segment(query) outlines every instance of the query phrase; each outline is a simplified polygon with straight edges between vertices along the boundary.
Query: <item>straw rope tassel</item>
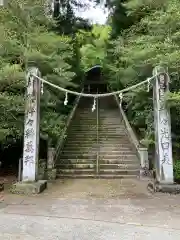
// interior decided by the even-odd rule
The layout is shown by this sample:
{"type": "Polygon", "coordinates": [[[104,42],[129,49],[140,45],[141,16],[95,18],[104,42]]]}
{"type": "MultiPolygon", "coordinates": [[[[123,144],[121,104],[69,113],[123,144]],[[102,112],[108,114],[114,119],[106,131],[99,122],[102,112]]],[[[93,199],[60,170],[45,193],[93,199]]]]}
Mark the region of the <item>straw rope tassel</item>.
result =
{"type": "Polygon", "coordinates": [[[94,112],[96,109],[96,98],[94,98],[94,100],[92,108],[92,112],[94,112]]]}
{"type": "Polygon", "coordinates": [[[68,93],[66,92],[64,103],[64,105],[67,105],[68,103],[68,93]]]}

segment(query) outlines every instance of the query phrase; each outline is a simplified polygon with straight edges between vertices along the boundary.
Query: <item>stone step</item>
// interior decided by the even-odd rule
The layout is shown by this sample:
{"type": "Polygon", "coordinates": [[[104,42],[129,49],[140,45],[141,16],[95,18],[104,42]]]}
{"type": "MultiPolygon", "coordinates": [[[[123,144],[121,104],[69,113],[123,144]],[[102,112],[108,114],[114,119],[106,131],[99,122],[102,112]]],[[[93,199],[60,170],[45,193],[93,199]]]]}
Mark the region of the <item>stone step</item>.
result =
{"type": "Polygon", "coordinates": [[[112,155],[117,155],[122,156],[120,155],[124,156],[125,155],[130,156],[134,156],[136,155],[134,151],[130,150],[129,151],[125,150],[121,150],[120,148],[111,148],[111,149],[110,151],[107,147],[106,149],[106,146],[101,146],[103,147],[99,147],[97,153],[102,155],[103,157],[103,153],[105,155],[109,154],[112,155]]]}
{"type": "Polygon", "coordinates": [[[109,160],[113,160],[115,159],[119,161],[129,160],[136,161],[138,160],[137,156],[134,154],[135,155],[131,154],[133,155],[128,154],[130,155],[117,154],[111,153],[113,154],[109,153],[105,154],[107,155],[100,155],[99,153],[98,158],[101,160],[106,160],[104,161],[109,160]]]}
{"type": "Polygon", "coordinates": [[[133,149],[131,148],[130,144],[123,145],[123,144],[118,146],[116,145],[112,146],[112,144],[97,144],[96,141],[88,142],[83,142],[85,143],[79,142],[69,142],[71,141],[65,143],[63,150],[67,151],[70,150],[82,149],[82,151],[88,149],[106,149],[108,152],[113,150],[113,149],[117,151],[117,150],[125,152],[125,151],[130,152],[130,151],[134,153],[133,149]]]}
{"type": "Polygon", "coordinates": [[[117,143],[118,145],[119,141],[119,140],[124,141],[130,141],[130,139],[127,134],[116,134],[110,135],[112,134],[105,134],[107,135],[103,134],[103,135],[96,132],[96,131],[89,133],[88,134],[88,129],[87,132],[83,134],[80,132],[82,131],[80,131],[75,134],[76,133],[71,133],[67,134],[67,138],[65,139],[74,139],[72,138],[76,139],[78,136],[78,140],[81,139],[83,143],[85,139],[86,140],[93,138],[97,138],[96,139],[98,138],[99,141],[104,141],[109,143],[109,142],[112,143],[110,142],[114,143],[112,144],[117,143]],[[83,141],[82,139],[83,137],[83,141]],[[108,138],[108,141],[107,140],[108,138]]]}
{"type": "Polygon", "coordinates": [[[99,172],[99,174],[106,174],[121,175],[139,175],[140,170],[138,169],[131,169],[133,170],[129,169],[125,169],[127,170],[121,169],[100,169],[99,172]]]}
{"type": "Polygon", "coordinates": [[[76,135],[82,136],[87,135],[92,135],[90,136],[95,135],[97,135],[97,129],[89,129],[91,130],[85,129],[87,130],[78,129],[80,130],[71,130],[69,133],[70,136],[75,136],[73,135],[77,136],[76,135]]]}
{"type": "MultiPolygon", "coordinates": [[[[96,149],[98,146],[98,150],[100,148],[105,148],[108,150],[106,151],[117,150],[124,152],[132,152],[132,149],[129,147],[125,147],[122,145],[123,146],[119,145],[118,146],[116,145],[111,145],[113,144],[110,145],[106,144],[105,146],[104,144],[102,145],[95,146],[96,149]]],[[[84,143],[74,144],[73,143],[71,144],[64,145],[64,149],[65,151],[72,150],[76,150],[78,147],[82,149],[82,151],[85,150],[92,148],[93,146],[89,144],[84,143]]]]}
{"type": "MultiPolygon", "coordinates": [[[[79,142],[77,143],[90,142],[97,142],[97,137],[96,135],[92,136],[93,135],[86,136],[88,135],[84,136],[86,135],[79,136],[77,135],[67,136],[69,143],[70,141],[75,143],[79,142]]],[[[128,138],[124,138],[120,136],[116,137],[113,137],[113,138],[109,136],[105,137],[100,137],[102,138],[98,139],[98,143],[101,143],[108,142],[108,143],[113,140],[114,144],[116,142],[120,144],[130,144],[130,140],[128,138]]]]}
{"type": "Polygon", "coordinates": [[[90,135],[86,134],[87,135],[82,135],[78,136],[78,134],[76,135],[72,135],[68,134],[66,140],[68,140],[70,142],[74,141],[75,142],[81,143],[88,142],[93,142],[91,141],[97,142],[97,138],[98,139],[98,143],[103,144],[105,143],[110,144],[117,144],[121,145],[125,144],[126,145],[128,144],[132,146],[132,144],[130,144],[130,139],[126,136],[118,136],[114,137],[110,136],[105,136],[104,138],[102,135],[99,139],[97,136],[97,134],[90,135]]]}
{"type": "Polygon", "coordinates": [[[126,131],[126,129],[118,127],[114,128],[116,127],[107,128],[109,127],[105,128],[100,126],[99,125],[98,130],[102,132],[105,131],[112,132],[121,131],[123,131],[121,132],[126,131]]]}
{"type": "Polygon", "coordinates": [[[75,125],[74,127],[74,125],[70,127],[70,131],[73,131],[81,129],[85,131],[87,129],[98,129],[100,131],[106,130],[111,132],[114,131],[118,131],[116,130],[121,131],[126,131],[126,129],[123,129],[125,128],[119,126],[110,128],[104,128],[99,125],[97,127],[96,123],[90,123],[84,126],[84,124],[80,122],[79,125],[75,125]]]}
{"type": "Polygon", "coordinates": [[[99,132],[98,135],[98,137],[104,139],[108,137],[111,138],[121,138],[122,139],[123,138],[128,139],[127,134],[125,132],[119,133],[110,133],[106,132],[105,134],[105,132],[103,133],[99,132]]]}
{"type": "Polygon", "coordinates": [[[90,138],[89,136],[89,139],[86,139],[82,140],[82,138],[75,137],[73,138],[68,138],[67,144],[76,145],[74,146],[78,145],[82,145],[82,144],[86,146],[88,145],[89,146],[96,145],[97,143],[97,138],[90,138]]]}
{"type": "Polygon", "coordinates": [[[125,152],[127,151],[113,150],[113,149],[110,151],[106,149],[97,149],[96,147],[92,147],[88,149],[83,151],[82,151],[81,147],[80,149],[72,150],[71,151],[66,149],[62,150],[62,154],[69,155],[85,155],[83,156],[88,155],[95,154],[102,157],[105,156],[113,156],[111,155],[119,156],[123,156],[123,157],[125,156],[132,157],[137,155],[133,152],[131,151],[125,152]]]}
{"type": "Polygon", "coordinates": [[[123,138],[118,139],[120,138],[111,138],[111,136],[108,140],[107,137],[105,139],[101,138],[102,139],[98,139],[98,143],[101,144],[107,143],[108,144],[117,144],[127,146],[132,146],[132,144],[130,144],[130,142],[128,138],[127,137],[123,138]],[[124,141],[125,140],[127,141],[124,141]]]}
{"type": "Polygon", "coordinates": [[[101,134],[103,133],[98,133],[98,137],[102,139],[107,139],[108,137],[112,139],[112,138],[119,139],[119,138],[125,140],[129,140],[129,139],[126,133],[111,133],[113,134],[109,133],[105,132],[107,133],[105,133],[101,134]]]}
{"type": "Polygon", "coordinates": [[[105,123],[101,121],[99,121],[99,126],[100,126],[107,129],[110,127],[111,128],[117,128],[121,127],[121,128],[125,129],[125,125],[118,121],[114,122],[107,122],[105,123]]]}
{"type": "Polygon", "coordinates": [[[81,125],[75,126],[71,126],[71,131],[76,130],[83,129],[81,130],[86,130],[88,128],[92,127],[93,129],[97,129],[101,131],[106,130],[110,132],[117,131],[117,130],[120,131],[126,131],[126,129],[122,127],[118,126],[116,127],[112,126],[114,127],[109,127],[105,128],[101,126],[102,125],[97,126],[93,124],[92,125],[90,124],[85,126],[80,124],[81,125]]]}
{"type": "Polygon", "coordinates": [[[71,164],[95,164],[97,160],[97,158],[85,159],[84,158],[82,159],[78,158],[80,159],[72,158],[63,158],[63,155],[62,158],[59,158],[56,164],[57,168],[58,166],[64,164],[62,165],[71,164]]]}
{"type": "Polygon", "coordinates": [[[81,157],[77,158],[73,156],[71,157],[63,156],[60,158],[58,158],[56,165],[58,166],[60,164],[96,164],[98,160],[98,164],[102,165],[105,164],[109,164],[107,165],[114,164],[120,164],[125,165],[134,164],[139,166],[140,164],[139,160],[134,158],[135,159],[122,159],[112,158],[106,159],[98,158],[94,156],[93,156],[89,158],[85,158],[81,157]]]}
{"type": "MultiPolygon", "coordinates": [[[[98,142],[96,138],[90,139],[84,139],[84,142],[82,141],[83,140],[77,137],[77,139],[75,140],[72,138],[67,140],[66,145],[67,147],[67,145],[72,146],[83,146],[96,147],[97,149],[97,146],[101,146],[101,147],[105,148],[109,146],[111,146],[112,143],[108,144],[108,140],[99,141],[98,142]]],[[[128,147],[128,148],[132,147],[129,141],[126,141],[118,140],[117,139],[116,144],[117,142],[124,147],[128,147]]],[[[115,142],[114,143],[115,145],[115,142]]]]}
{"type": "Polygon", "coordinates": [[[108,122],[115,122],[116,123],[124,121],[123,120],[121,117],[121,116],[113,114],[114,113],[108,113],[109,115],[103,113],[99,113],[99,118],[102,122],[102,120],[108,122]]]}
{"type": "Polygon", "coordinates": [[[89,127],[90,126],[94,127],[95,129],[97,126],[97,121],[93,120],[95,121],[89,121],[89,122],[82,120],[84,121],[78,120],[77,123],[75,122],[71,125],[71,129],[75,128],[76,130],[76,128],[79,129],[80,127],[85,129],[89,127]]]}
{"type": "MultiPolygon", "coordinates": [[[[98,124],[106,127],[110,125],[111,127],[111,125],[115,125],[116,127],[120,126],[124,126],[125,128],[124,122],[122,120],[115,118],[117,119],[108,119],[108,120],[104,118],[99,117],[98,120],[98,124]]],[[[82,123],[87,124],[89,122],[96,122],[97,124],[97,118],[96,116],[90,117],[88,115],[86,116],[79,116],[73,119],[73,126],[74,124],[76,125],[80,123],[78,122],[84,122],[82,123]]]]}
{"type": "Polygon", "coordinates": [[[73,130],[77,130],[81,129],[84,130],[94,128],[92,129],[97,129],[97,127],[95,123],[89,124],[84,125],[84,124],[79,123],[79,125],[75,125],[71,126],[71,132],[73,130]]]}
{"type": "Polygon", "coordinates": [[[122,143],[122,140],[127,141],[125,142],[130,141],[126,134],[120,133],[122,134],[107,134],[109,133],[103,134],[99,134],[95,132],[93,133],[86,133],[88,132],[84,133],[84,134],[79,131],[80,132],[75,133],[77,134],[73,133],[69,134],[68,138],[70,139],[74,138],[83,139],[89,137],[95,137],[101,140],[107,140],[108,138],[113,139],[111,138],[119,140],[120,139],[122,143]]]}
{"type": "Polygon", "coordinates": [[[77,134],[81,133],[82,135],[87,134],[87,130],[88,130],[88,134],[96,133],[98,130],[98,134],[101,135],[105,135],[103,134],[108,135],[108,134],[115,135],[125,135],[128,133],[124,130],[120,130],[118,129],[111,131],[109,129],[109,131],[97,129],[98,128],[94,129],[95,128],[91,129],[93,128],[88,129],[90,130],[86,129],[78,128],[80,129],[71,129],[70,133],[73,134],[77,134]]]}
{"type": "Polygon", "coordinates": [[[97,128],[103,130],[103,129],[108,130],[114,130],[118,129],[122,130],[126,130],[124,126],[124,125],[119,124],[117,125],[113,123],[111,124],[106,124],[106,126],[103,126],[100,122],[97,126],[97,122],[96,121],[92,122],[78,121],[76,125],[75,122],[72,126],[71,124],[71,129],[77,129],[81,128],[85,129],[89,127],[90,126],[95,127],[93,128],[97,128]]]}
{"type": "MultiPolygon", "coordinates": [[[[56,164],[56,166],[68,164],[96,164],[97,160],[97,158],[86,159],[82,158],[83,159],[79,158],[65,158],[61,157],[63,158],[59,158],[56,164]]],[[[126,165],[131,164],[135,164],[139,166],[140,163],[139,162],[136,158],[136,160],[128,159],[123,160],[113,159],[105,159],[101,160],[103,159],[98,159],[99,164],[101,165],[108,164],[106,165],[115,164],[122,164],[126,165]]]]}
{"type": "Polygon", "coordinates": [[[102,113],[97,115],[97,114],[98,113],[94,114],[81,113],[76,115],[75,114],[74,119],[78,120],[79,119],[97,119],[97,116],[100,121],[102,121],[111,122],[116,122],[114,123],[122,122],[123,124],[123,118],[122,120],[121,116],[116,115],[112,113],[109,113],[109,115],[102,113]]]}
{"type": "MultiPolygon", "coordinates": [[[[121,178],[137,178],[139,175],[140,163],[134,152],[124,124],[122,120],[122,117],[119,111],[118,106],[113,109],[107,107],[107,104],[102,104],[103,100],[99,100],[100,105],[102,108],[98,110],[98,127],[97,124],[97,108],[95,112],[90,111],[94,102],[89,99],[89,106],[78,108],[72,123],[69,129],[67,138],[62,153],[57,162],[56,166],[58,171],[57,176],[60,178],[121,178]],[[98,165],[98,174],[96,173],[97,169],[97,163],[98,165]],[[98,139],[96,138],[98,133],[98,139]]],[[[80,103],[85,104],[85,99],[80,103]]],[[[112,106],[116,106],[114,100],[112,106]]]]}
{"type": "Polygon", "coordinates": [[[76,163],[78,162],[72,163],[63,163],[55,165],[57,166],[57,169],[65,169],[63,168],[70,169],[93,169],[97,166],[96,165],[94,160],[93,163],[76,163]]]}
{"type": "Polygon", "coordinates": [[[114,132],[116,131],[112,132],[104,132],[98,131],[97,133],[99,137],[103,138],[110,137],[112,138],[113,137],[117,138],[120,137],[122,138],[123,136],[126,140],[128,138],[127,134],[124,130],[124,132],[114,132]]]}
{"type": "MultiPolygon", "coordinates": [[[[58,169],[96,169],[97,164],[94,162],[93,164],[83,163],[64,163],[56,165],[58,169]]],[[[128,169],[132,170],[135,169],[139,169],[140,166],[137,164],[123,164],[121,163],[115,164],[109,163],[111,164],[98,164],[100,170],[101,169],[107,169],[105,170],[112,169],[119,169],[124,170],[128,169]]]]}
{"type": "Polygon", "coordinates": [[[121,144],[125,144],[131,146],[130,140],[126,137],[125,138],[120,136],[119,137],[115,137],[107,136],[106,138],[102,138],[102,136],[99,140],[98,138],[98,143],[100,144],[104,144],[106,142],[110,143],[112,142],[116,143],[114,142],[121,144]]]}
{"type": "MultiPolygon", "coordinates": [[[[117,120],[117,116],[119,118],[122,118],[121,114],[119,114],[116,110],[112,110],[112,111],[108,109],[109,110],[105,109],[107,110],[99,110],[99,112],[98,110],[99,116],[100,114],[109,118],[116,118],[117,120]],[[108,116],[108,113],[111,113],[111,115],[109,114],[108,116]]],[[[94,115],[92,114],[97,115],[97,108],[96,111],[92,112],[92,108],[88,108],[90,109],[81,109],[79,112],[78,109],[76,113],[79,117],[79,115],[87,115],[91,116],[94,115]]]]}
{"type": "Polygon", "coordinates": [[[109,140],[97,141],[97,139],[96,138],[84,139],[84,141],[81,139],[77,137],[77,138],[75,141],[73,138],[69,139],[68,138],[66,144],[65,142],[64,149],[66,145],[67,146],[72,146],[79,147],[77,146],[86,147],[98,147],[110,149],[107,147],[112,147],[113,142],[115,147],[120,149],[121,147],[124,148],[132,149],[132,146],[130,142],[128,141],[123,141],[119,139],[115,141],[111,141],[109,144],[109,140]],[[115,144],[118,143],[119,145],[119,147],[116,147],[115,144]]]}
{"type": "Polygon", "coordinates": [[[111,163],[107,164],[99,164],[99,169],[103,170],[104,168],[105,170],[112,169],[116,169],[127,170],[125,169],[130,170],[136,170],[134,169],[138,170],[137,169],[139,170],[140,166],[136,163],[132,164],[128,163],[124,164],[126,163],[122,163],[114,164],[111,163]]]}
{"type": "Polygon", "coordinates": [[[111,156],[105,157],[107,156],[101,157],[100,157],[94,154],[92,156],[92,154],[89,156],[85,156],[67,155],[62,155],[62,156],[58,158],[57,163],[72,163],[70,162],[79,163],[93,163],[97,161],[98,158],[99,163],[118,163],[126,164],[132,163],[139,164],[139,162],[138,158],[134,157],[124,158],[123,157],[111,156]]]}
{"type": "Polygon", "coordinates": [[[84,125],[82,126],[87,126],[93,124],[91,125],[96,125],[97,124],[97,120],[95,119],[79,119],[81,118],[78,119],[73,121],[72,126],[77,126],[77,127],[81,125],[82,124],[84,125]]]}
{"type": "Polygon", "coordinates": [[[76,169],[78,168],[74,169],[62,169],[58,168],[57,171],[58,174],[64,173],[65,175],[65,173],[78,174],[94,174],[95,173],[95,169],[93,168],[85,169],[81,168],[83,169],[76,169]]]}
{"type": "MultiPolygon", "coordinates": [[[[76,151],[80,150],[78,148],[82,149],[81,150],[81,152],[87,151],[93,148],[96,148],[97,150],[97,147],[90,146],[86,146],[82,145],[82,146],[79,144],[80,145],[76,144],[78,145],[73,146],[75,145],[68,146],[68,145],[64,147],[63,151],[66,152],[73,151],[78,150],[76,151]]],[[[99,146],[98,149],[105,148],[107,152],[114,150],[114,151],[118,151],[124,154],[125,152],[128,153],[132,153],[132,149],[128,148],[124,148],[123,146],[123,148],[118,146],[119,147],[113,146],[99,146]]]]}
{"type": "Polygon", "coordinates": [[[122,160],[118,159],[99,159],[99,163],[100,165],[107,164],[107,165],[112,164],[119,164],[128,165],[135,164],[139,166],[140,164],[138,160],[139,159],[126,159],[122,160]]]}
{"type": "Polygon", "coordinates": [[[97,119],[97,117],[100,121],[113,122],[117,123],[120,122],[124,123],[123,118],[122,120],[121,116],[116,115],[112,113],[109,113],[109,115],[102,113],[97,115],[97,113],[95,114],[80,113],[80,114],[74,116],[74,119],[78,120],[79,119],[97,119]]]}
{"type": "Polygon", "coordinates": [[[93,122],[93,123],[97,122],[97,117],[96,116],[92,117],[86,116],[78,116],[78,117],[73,119],[74,123],[73,121],[73,125],[77,125],[81,122],[82,122],[87,125],[89,122],[93,122]]]}
{"type": "Polygon", "coordinates": [[[93,138],[95,141],[97,138],[97,134],[96,133],[92,134],[85,133],[87,134],[81,135],[80,133],[78,134],[67,135],[68,140],[71,140],[72,142],[72,140],[76,142],[77,142],[77,139],[79,143],[79,141],[84,142],[85,139],[85,141],[89,140],[87,141],[91,140],[92,142],[93,138]]]}
{"type": "Polygon", "coordinates": [[[78,156],[76,157],[80,156],[87,157],[94,155],[95,155],[99,154],[97,155],[102,158],[116,156],[114,157],[121,158],[125,158],[123,159],[127,158],[126,159],[133,157],[136,157],[136,154],[131,152],[132,153],[124,153],[117,151],[110,151],[112,152],[107,151],[103,150],[105,151],[98,151],[95,149],[93,149],[88,152],[83,152],[79,153],[79,151],[75,152],[77,151],[71,151],[73,152],[68,151],[64,151],[64,149],[62,152],[63,156],[78,156]]]}
{"type": "Polygon", "coordinates": [[[122,130],[126,130],[124,126],[125,125],[118,124],[118,125],[111,123],[113,124],[106,124],[105,126],[102,124],[100,124],[98,125],[99,129],[104,130],[102,129],[109,130],[114,130],[118,129],[122,130]]]}
{"type": "Polygon", "coordinates": [[[122,175],[106,174],[73,174],[69,173],[71,174],[65,173],[67,174],[62,173],[64,174],[60,173],[62,174],[57,174],[57,178],[75,178],[79,179],[78,178],[82,179],[89,178],[97,178],[112,179],[135,179],[140,177],[137,175],[122,175]]]}
{"type": "Polygon", "coordinates": [[[118,115],[120,114],[115,114],[114,112],[108,113],[110,115],[107,115],[107,113],[99,112],[98,116],[99,114],[99,119],[108,121],[112,121],[119,122],[117,121],[121,122],[122,120],[122,116],[118,115]]]}
{"type": "Polygon", "coordinates": [[[128,149],[130,150],[124,150],[117,148],[116,149],[112,147],[108,149],[106,147],[101,149],[101,148],[94,147],[90,146],[87,148],[87,147],[82,148],[81,146],[72,148],[69,148],[68,146],[63,149],[63,153],[80,153],[78,152],[82,153],[83,151],[83,153],[91,151],[95,151],[99,154],[103,153],[105,154],[109,152],[113,152],[117,153],[116,152],[121,155],[127,155],[132,154],[132,150],[128,149]]]}
{"type": "Polygon", "coordinates": [[[97,136],[97,130],[96,129],[92,129],[89,131],[88,129],[85,131],[80,129],[77,131],[78,130],[69,132],[69,134],[67,134],[68,137],[81,136],[81,137],[86,136],[97,136]]]}
{"type": "MultiPolygon", "coordinates": [[[[132,149],[130,144],[128,143],[121,144],[121,143],[110,141],[112,142],[106,141],[104,142],[98,142],[98,143],[99,146],[103,147],[105,146],[107,148],[113,148],[111,147],[122,149],[132,149]]],[[[83,147],[87,147],[92,146],[93,142],[95,144],[97,144],[97,143],[95,140],[94,142],[92,141],[87,142],[85,139],[83,142],[67,141],[64,146],[65,149],[68,146],[73,147],[71,146],[76,147],[80,146],[83,147]]]]}
{"type": "Polygon", "coordinates": [[[101,132],[111,132],[111,133],[119,131],[117,132],[127,132],[126,129],[120,128],[121,127],[111,128],[104,128],[100,126],[97,126],[93,124],[90,124],[86,126],[82,125],[76,126],[72,126],[70,130],[69,131],[69,132],[76,131],[74,132],[81,130],[81,131],[85,131],[85,133],[87,129],[90,130],[97,130],[101,132]]]}
{"type": "MultiPolygon", "coordinates": [[[[116,121],[112,121],[106,122],[100,119],[98,121],[98,125],[103,127],[108,128],[109,126],[112,127],[121,127],[125,128],[125,126],[122,122],[118,121],[114,122],[116,121]]],[[[72,125],[73,126],[79,126],[81,121],[81,124],[82,122],[84,126],[85,124],[85,126],[92,122],[92,123],[97,124],[97,119],[95,118],[92,119],[91,117],[90,120],[87,116],[87,119],[83,118],[85,119],[80,118],[76,119],[73,120],[72,125]]]]}
{"type": "Polygon", "coordinates": [[[121,130],[123,131],[117,129],[117,130],[112,131],[108,131],[107,129],[107,131],[103,130],[103,131],[96,129],[92,128],[88,129],[84,129],[78,128],[80,129],[71,129],[73,130],[69,131],[69,135],[93,135],[98,134],[98,135],[103,137],[103,136],[105,137],[110,135],[111,136],[129,136],[126,134],[128,134],[125,130],[121,130]]]}
{"type": "Polygon", "coordinates": [[[57,173],[57,178],[83,178],[81,179],[88,178],[95,178],[96,177],[95,174],[80,174],[82,175],[78,174],[73,174],[69,173],[71,174],[64,173],[66,174],[62,173],[57,173]]]}
{"type": "MultiPolygon", "coordinates": [[[[117,118],[121,119],[122,117],[120,114],[113,110],[114,111],[108,111],[108,112],[107,114],[107,110],[105,111],[103,110],[104,111],[99,110],[101,111],[98,111],[98,115],[101,116],[103,116],[111,119],[112,118],[118,119],[117,118]],[[109,116],[108,114],[109,113],[109,116]]],[[[90,108],[89,110],[85,111],[87,110],[82,110],[82,112],[79,111],[78,113],[78,111],[76,112],[78,117],[79,114],[80,116],[85,115],[93,116],[93,113],[96,117],[97,115],[97,111],[92,112],[90,108]]]]}
{"type": "Polygon", "coordinates": [[[97,119],[97,115],[96,114],[92,115],[84,114],[79,114],[81,115],[76,115],[74,118],[74,120],[78,120],[76,121],[81,120],[85,120],[89,121],[92,120],[96,120],[97,119]]]}
{"type": "MultiPolygon", "coordinates": [[[[110,175],[108,174],[117,175],[136,175],[138,176],[139,174],[139,170],[137,169],[133,170],[129,170],[113,169],[105,169],[107,170],[103,169],[102,171],[102,169],[97,172],[101,175],[105,174],[106,176],[106,174],[110,175]]],[[[80,175],[81,174],[95,174],[96,172],[96,170],[94,169],[57,169],[57,174],[76,174],[80,175]]]]}

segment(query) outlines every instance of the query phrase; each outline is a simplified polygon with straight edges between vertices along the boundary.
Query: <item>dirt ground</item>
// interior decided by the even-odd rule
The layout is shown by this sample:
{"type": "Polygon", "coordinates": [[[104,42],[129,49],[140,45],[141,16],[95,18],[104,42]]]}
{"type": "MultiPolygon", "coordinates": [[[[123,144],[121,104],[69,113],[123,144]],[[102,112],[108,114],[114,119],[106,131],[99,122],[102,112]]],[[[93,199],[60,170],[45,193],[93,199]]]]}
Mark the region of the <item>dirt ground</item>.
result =
{"type": "Polygon", "coordinates": [[[64,180],[58,180],[53,183],[49,183],[47,189],[42,194],[31,196],[25,196],[15,195],[8,193],[8,183],[4,192],[0,192],[3,199],[0,203],[0,239],[5,240],[16,239],[39,240],[47,239],[58,240],[110,240],[148,240],[162,238],[165,240],[179,239],[180,233],[180,227],[179,223],[180,215],[180,195],[158,194],[152,194],[147,191],[147,181],[114,179],[110,180],[102,179],[68,179],[64,180]]]}

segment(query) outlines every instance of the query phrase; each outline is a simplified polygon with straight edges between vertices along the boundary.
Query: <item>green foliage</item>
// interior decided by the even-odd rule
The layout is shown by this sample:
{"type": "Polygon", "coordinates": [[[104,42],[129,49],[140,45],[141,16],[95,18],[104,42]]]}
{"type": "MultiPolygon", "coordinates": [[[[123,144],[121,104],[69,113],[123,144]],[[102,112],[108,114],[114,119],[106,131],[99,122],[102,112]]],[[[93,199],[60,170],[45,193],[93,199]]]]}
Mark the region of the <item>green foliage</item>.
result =
{"type": "MultiPolygon", "coordinates": [[[[104,26],[95,25],[91,26],[85,21],[76,17],[74,11],[74,7],[83,7],[85,5],[73,0],[61,1],[59,5],[55,5],[55,20],[49,17],[45,10],[46,0],[11,0],[8,7],[0,7],[0,108],[1,112],[0,121],[0,141],[3,142],[9,134],[16,138],[22,137],[23,131],[25,80],[25,71],[28,66],[35,65],[40,69],[43,78],[63,87],[73,89],[78,87],[82,76],[82,72],[97,64],[102,65],[106,78],[113,89],[121,89],[139,82],[152,75],[153,68],[158,65],[167,66],[169,70],[171,79],[170,88],[171,92],[167,97],[167,104],[171,107],[172,123],[172,131],[175,136],[176,142],[180,133],[180,83],[179,79],[180,59],[180,33],[180,2],[176,0],[141,0],[105,1],[107,6],[110,10],[108,25],[104,26]]],[[[132,125],[137,130],[142,142],[149,146],[154,140],[152,88],[148,94],[146,86],[123,96],[127,106],[127,115],[132,125]]],[[[63,107],[64,93],[44,85],[45,92],[41,99],[41,134],[47,135],[55,145],[65,125],[66,117],[72,106],[63,107]]]]}
{"type": "MultiPolygon", "coordinates": [[[[179,41],[180,21],[180,2],[176,0],[157,1],[151,0],[130,0],[125,2],[125,6],[127,10],[127,14],[134,20],[133,24],[125,30],[114,40],[109,43],[107,51],[108,51],[106,61],[106,70],[108,73],[110,85],[115,89],[123,88],[134,84],[144,80],[148,77],[152,75],[153,68],[158,65],[167,66],[171,77],[170,90],[173,92],[167,96],[167,102],[171,108],[172,122],[172,134],[179,135],[180,121],[179,91],[180,85],[179,77],[180,61],[179,41]]],[[[142,141],[153,142],[153,113],[152,90],[148,94],[145,87],[143,89],[134,91],[134,92],[126,97],[127,109],[127,114],[132,125],[140,132],[143,139],[142,141]]]]}
{"type": "Polygon", "coordinates": [[[174,164],[174,176],[175,180],[176,180],[180,181],[180,161],[176,161],[174,164]]]}
{"type": "Polygon", "coordinates": [[[90,30],[91,28],[91,26],[88,21],[76,16],[75,11],[75,9],[81,11],[82,11],[88,7],[88,3],[85,3],[78,0],[62,0],[60,1],[54,1],[54,17],[57,23],[54,29],[59,33],[62,34],[70,35],[71,36],[75,35],[75,33],[77,33],[79,29],[85,29],[90,30]]]}
{"type": "Polygon", "coordinates": [[[95,65],[99,65],[103,66],[105,57],[106,55],[106,45],[110,35],[111,30],[110,26],[106,26],[94,25],[91,32],[81,31],[77,34],[78,41],[79,40],[82,44],[82,46],[80,50],[81,56],[81,63],[82,67],[85,71],[95,65]]]}
{"type": "MultiPolygon", "coordinates": [[[[77,86],[72,81],[75,75],[69,62],[72,60],[73,56],[72,38],[64,35],[60,36],[51,31],[54,25],[54,21],[46,15],[45,6],[46,0],[12,0],[8,6],[8,8],[4,7],[0,8],[0,66],[0,107],[1,111],[0,122],[0,142],[4,142],[8,135],[12,135],[15,139],[22,137],[23,131],[25,81],[26,67],[31,66],[37,66],[41,72],[42,77],[53,83],[61,86],[73,88],[77,86]]],[[[48,135],[51,140],[55,143],[60,135],[65,123],[67,113],[62,113],[64,109],[63,103],[65,94],[49,87],[45,86],[45,92],[41,100],[41,134],[48,135]]]]}

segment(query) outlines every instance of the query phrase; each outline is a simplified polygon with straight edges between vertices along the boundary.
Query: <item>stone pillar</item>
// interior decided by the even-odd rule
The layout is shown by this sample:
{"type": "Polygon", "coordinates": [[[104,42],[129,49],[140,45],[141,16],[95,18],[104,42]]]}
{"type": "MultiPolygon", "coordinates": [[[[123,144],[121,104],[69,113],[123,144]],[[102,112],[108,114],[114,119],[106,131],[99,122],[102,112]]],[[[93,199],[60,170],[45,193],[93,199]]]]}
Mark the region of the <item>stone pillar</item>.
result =
{"type": "Polygon", "coordinates": [[[4,0],[0,0],[0,6],[4,6],[4,0]]]}
{"type": "Polygon", "coordinates": [[[140,147],[139,146],[138,151],[139,154],[141,167],[140,172],[140,177],[149,177],[150,173],[149,175],[149,164],[148,153],[148,149],[146,148],[140,147]]]}
{"type": "Polygon", "coordinates": [[[35,77],[33,77],[31,73],[35,75],[40,76],[40,71],[36,68],[32,68],[28,70],[27,79],[27,88],[26,99],[25,112],[24,135],[23,160],[22,165],[23,165],[22,178],[20,182],[13,184],[10,190],[12,193],[21,194],[37,194],[43,191],[47,186],[47,180],[38,180],[38,168],[39,162],[38,164],[39,152],[39,135],[40,101],[40,88],[41,84],[39,80],[35,77]]]}
{"type": "Polygon", "coordinates": [[[48,150],[48,158],[47,156],[48,160],[47,166],[48,165],[47,167],[50,168],[54,168],[54,160],[55,152],[55,148],[51,147],[49,147],[48,150]]]}
{"type": "Polygon", "coordinates": [[[39,137],[40,105],[40,85],[41,85],[40,81],[31,75],[31,73],[40,76],[40,72],[37,68],[33,67],[34,68],[30,68],[28,73],[27,74],[27,91],[26,98],[25,115],[24,136],[23,160],[23,166],[22,181],[35,181],[37,180],[38,168],[39,146],[39,137]]]}
{"type": "Polygon", "coordinates": [[[141,168],[144,168],[149,169],[149,163],[148,156],[148,152],[147,148],[142,148],[141,146],[138,150],[140,158],[141,164],[141,168]]]}
{"type": "Polygon", "coordinates": [[[154,112],[155,137],[155,150],[156,154],[155,159],[156,176],[158,183],[172,184],[174,183],[173,170],[172,146],[171,131],[170,111],[166,105],[165,100],[165,95],[169,90],[169,77],[167,73],[164,68],[160,67],[156,67],[153,71],[153,75],[157,75],[159,72],[159,75],[155,78],[153,90],[154,112]]]}
{"type": "Polygon", "coordinates": [[[55,151],[56,149],[52,147],[49,147],[48,149],[47,164],[47,179],[50,180],[54,180],[56,179],[56,175],[55,160],[55,151]]]}

